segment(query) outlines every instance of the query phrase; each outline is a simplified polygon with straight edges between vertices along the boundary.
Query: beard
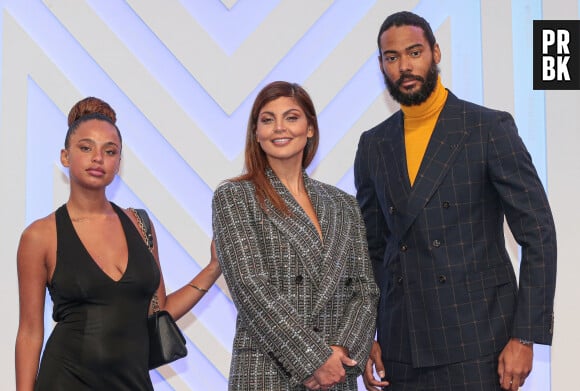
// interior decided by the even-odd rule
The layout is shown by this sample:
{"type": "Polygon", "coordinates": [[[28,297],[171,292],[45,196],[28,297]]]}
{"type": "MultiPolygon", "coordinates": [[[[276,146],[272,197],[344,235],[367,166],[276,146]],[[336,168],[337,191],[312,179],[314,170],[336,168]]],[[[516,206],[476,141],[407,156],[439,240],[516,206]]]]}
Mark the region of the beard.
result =
{"type": "Polygon", "coordinates": [[[425,78],[421,76],[415,75],[408,73],[403,74],[398,80],[392,81],[383,71],[384,80],[388,90],[393,99],[402,105],[407,106],[419,105],[427,100],[434,90],[436,86],[439,72],[439,68],[433,60],[425,78]],[[402,92],[400,89],[401,84],[407,80],[416,80],[421,82],[422,84],[418,91],[411,93],[402,92]]]}

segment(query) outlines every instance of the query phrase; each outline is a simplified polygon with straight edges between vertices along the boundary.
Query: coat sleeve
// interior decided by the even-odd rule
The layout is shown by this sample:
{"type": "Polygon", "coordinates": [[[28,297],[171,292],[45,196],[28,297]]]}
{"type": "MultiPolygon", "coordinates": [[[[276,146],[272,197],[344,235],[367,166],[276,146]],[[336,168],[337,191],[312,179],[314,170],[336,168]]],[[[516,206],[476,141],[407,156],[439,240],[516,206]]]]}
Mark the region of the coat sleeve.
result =
{"type": "Polygon", "coordinates": [[[527,150],[518,133],[512,117],[507,113],[500,113],[496,122],[490,129],[488,148],[488,166],[490,178],[500,198],[507,222],[515,239],[521,247],[521,257],[519,283],[516,311],[512,328],[512,337],[517,337],[543,344],[551,344],[553,327],[553,307],[556,277],[556,236],[554,223],[546,194],[527,150]]]}
{"type": "Polygon", "coordinates": [[[351,298],[348,302],[341,325],[337,333],[336,340],[333,344],[347,347],[351,358],[357,361],[359,370],[363,372],[370,353],[371,346],[375,333],[375,325],[379,291],[375,282],[372,268],[369,257],[364,223],[356,200],[352,197],[349,208],[352,212],[351,222],[353,226],[353,248],[354,266],[357,276],[352,283],[353,292],[351,298]]]}
{"type": "Polygon", "coordinates": [[[215,244],[220,265],[240,317],[255,339],[263,353],[277,361],[296,383],[300,384],[325,362],[333,352],[320,336],[306,326],[292,306],[270,285],[266,265],[268,261],[257,226],[262,213],[251,190],[239,183],[227,183],[217,188],[213,198],[213,225],[215,244]]]}
{"type": "Polygon", "coordinates": [[[376,193],[374,179],[373,181],[374,173],[378,168],[372,159],[376,159],[378,155],[371,150],[370,134],[367,132],[361,136],[355,158],[354,167],[354,176],[356,191],[356,198],[359,204],[366,229],[368,249],[374,272],[375,279],[380,287],[386,286],[385,274],[383,270],[384,264],[383,260],[385,253],[388,238],[390,234],[380,206],[379,200],[376,193]]]}

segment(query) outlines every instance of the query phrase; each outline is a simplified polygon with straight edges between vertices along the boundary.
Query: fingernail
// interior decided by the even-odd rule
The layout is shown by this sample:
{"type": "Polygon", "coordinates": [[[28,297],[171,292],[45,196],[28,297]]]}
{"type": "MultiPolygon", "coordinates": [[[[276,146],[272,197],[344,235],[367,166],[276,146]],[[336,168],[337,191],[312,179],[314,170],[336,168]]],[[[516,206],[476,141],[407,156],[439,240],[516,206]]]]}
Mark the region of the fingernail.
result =
{"type": "Polygon", "coordinates": [[[383,371],[378,371],[378,375],[382,378],[385,377],[385,372],[383,371]]]}

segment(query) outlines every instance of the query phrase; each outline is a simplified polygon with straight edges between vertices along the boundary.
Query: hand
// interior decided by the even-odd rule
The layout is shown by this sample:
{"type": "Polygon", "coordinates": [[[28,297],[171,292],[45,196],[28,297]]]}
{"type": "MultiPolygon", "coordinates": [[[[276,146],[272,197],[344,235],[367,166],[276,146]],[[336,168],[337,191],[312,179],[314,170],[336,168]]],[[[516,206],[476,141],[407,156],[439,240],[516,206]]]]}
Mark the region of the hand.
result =
{"type": "Polygon", "coordinates": [[[382,354],[380,346],[377,341],[373,341],[370,354],[363,375],[363,382],[367,391],[376,391],[388,386],[389,382],[380,380],[385,377],[385,371],[384,366],[382,360],[382,354]],[[374,377],[375,370],[380,379],[378,380],[374,377]]]}
{"type": "Polygon", "coordinates": [[[309,390],[319,390],[321,389],[320,385],[313,376],[308,377],[303,383],[304,386],[309,390]]]}
{"type": "Polygon", "coordinates": [[[498,370],[500,386],[505,390],[516,391],[522,386],[532,369],[533,353],[533,345],[524,345],[515,338],[512,337],[499,356],[498,370]]]}
{"type": "MultiPolygon", "coordinates": [[[[345,348],[340,346],[331,346],[333,353],[322,366],[315,371],[312,377],[318,384],[320,388],[311,388],[314,389],[318,389],[325,390],[330,388],[339,383],[343,383],[346,379],[346,372],[343,366],[352,366],[357,365],[357,362],[349,357],[345,348]]],[[[314,384],[312,381],[308,384],[314,384]]],[[[311,377],[306,380],[309,381],[311,377]]]]}

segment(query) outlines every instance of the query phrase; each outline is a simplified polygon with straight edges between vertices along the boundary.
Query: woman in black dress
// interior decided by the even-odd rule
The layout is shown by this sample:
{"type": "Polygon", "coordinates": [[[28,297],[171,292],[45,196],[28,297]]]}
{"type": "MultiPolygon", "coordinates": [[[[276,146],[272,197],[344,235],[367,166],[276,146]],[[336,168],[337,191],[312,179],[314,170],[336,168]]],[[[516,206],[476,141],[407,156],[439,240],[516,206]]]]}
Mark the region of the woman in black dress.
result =
{"type": "Polygon", "coordinates": [[[148,370],[147,316],[153,294],[157,295],[160,308],[168,310],[177,320],[196,304],[221,273],[213,248],[210,262],[189,284],[167,296],[159,263],[153,226],[153,256],[146,245],[135,216],[130,209],[122,209],[106,199],[105,190],[118,172],[121,156],[122,142],[114,110],[100,99],[89,97],[78,102],[69,112],[69,126],[61,156],[61,163],[69,169],[70,193],[68,201],[55,212],[32,223],[22,234],[18,251],[18,268],[20,307],[20,319],[16,343],[16,382],[18,391],[49,390],[153,390],[148,370]],[[54,304],[53,317],[57,323],[47,343],[39,365],[43,339],[45,290],[47,286],[54,304]]]}

